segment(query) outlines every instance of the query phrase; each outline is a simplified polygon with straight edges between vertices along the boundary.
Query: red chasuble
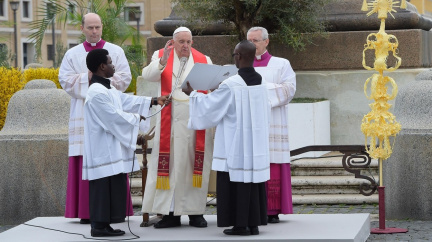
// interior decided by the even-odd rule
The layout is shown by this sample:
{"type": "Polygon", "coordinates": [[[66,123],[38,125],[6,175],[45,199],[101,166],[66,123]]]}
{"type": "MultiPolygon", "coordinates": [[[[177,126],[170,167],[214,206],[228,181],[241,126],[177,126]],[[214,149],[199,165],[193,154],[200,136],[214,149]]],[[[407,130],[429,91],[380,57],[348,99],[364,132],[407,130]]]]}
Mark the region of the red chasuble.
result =
{"type": "MultiPolygon", "coordinates": [[[[157,180],[156,189],[170,189],[169,182],[169,171],[171,131],[171,105],[168,105],[162,110],[161,114],[160,143],[158,165],[157,180]]],[[[196,133],[195,156],[193,176],[193,187],[201,187],[202,183],[202,175],[204,158],[205,136],[205,130],[197,130],[196,133]]],[[[161,95],[169,95],[172,90],[172,79],[174,55],[174,49],[172,49],[165,68],[161,75],[161,95]]],[[[205,56],[193,48],[191,48],[194,63],[203,63],[207,64],[207,60],[205,56]]],[[[165,49],[159,49],[159,59],[163,54],[165,49]]]]}

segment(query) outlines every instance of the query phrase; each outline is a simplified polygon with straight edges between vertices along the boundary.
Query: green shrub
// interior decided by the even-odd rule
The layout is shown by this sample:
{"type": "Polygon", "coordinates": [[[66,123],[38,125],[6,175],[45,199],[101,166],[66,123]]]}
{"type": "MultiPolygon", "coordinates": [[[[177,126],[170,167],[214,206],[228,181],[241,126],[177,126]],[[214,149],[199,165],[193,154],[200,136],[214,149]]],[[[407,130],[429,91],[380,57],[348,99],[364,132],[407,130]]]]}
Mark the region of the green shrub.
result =
{"type": "Polygon", "coordinates": [[[32,80],[39,79],[45,79],[50,80],[54,82],[58,88],[62,88],[61,87],[58,80],[58,75],[59,69],[49,68],[32,68],[24,70],[13,68],[0,67],[0,130],[2,129],[5,123],[7,113],[7,109],[9,101],[13,95],[24,87],[26,83],[32,80]]]}
{"type": "Polygon", "coordinates": [[[0,130],[3,128],[6,118],[8,104],[10,99],[13,95],[17,91],[21,90],[24,85],[22,80],[23,74],[20,69],[0,67],[0,130]]]}

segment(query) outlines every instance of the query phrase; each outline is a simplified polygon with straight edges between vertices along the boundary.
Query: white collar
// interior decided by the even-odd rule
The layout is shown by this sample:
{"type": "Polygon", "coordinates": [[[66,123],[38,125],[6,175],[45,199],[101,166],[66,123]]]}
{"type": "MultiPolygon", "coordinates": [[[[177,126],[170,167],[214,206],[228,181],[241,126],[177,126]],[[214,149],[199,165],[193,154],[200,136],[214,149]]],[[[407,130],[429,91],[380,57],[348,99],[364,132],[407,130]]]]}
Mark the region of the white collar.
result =
{"type": "Polygon", "coordinates": [[[256,59],[259,60],[261,60],[262,56],[263,55],[268,51],[266,50],[263,54],[259,55],[256,55],[256,59]]]}
{"type": "Polygon", "coordinates": [[[96,46],[98,42],[100,42],[101,39],[95,43],[91,43],[86,40],[86,42],[88,42],[92,47],[96,46]]]}

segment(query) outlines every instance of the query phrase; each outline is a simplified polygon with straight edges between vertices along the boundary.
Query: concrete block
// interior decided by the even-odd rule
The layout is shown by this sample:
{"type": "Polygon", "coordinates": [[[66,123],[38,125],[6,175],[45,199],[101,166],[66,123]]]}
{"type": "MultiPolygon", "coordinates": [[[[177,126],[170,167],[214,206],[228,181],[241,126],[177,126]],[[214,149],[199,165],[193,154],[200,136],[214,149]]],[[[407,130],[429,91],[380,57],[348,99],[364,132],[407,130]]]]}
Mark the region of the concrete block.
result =
{"type": "MultiPolygon", "coordinates": [[[[330,134],[330,101],[320,101],[322,102],[308,103],[292,103],[288,104],[288,117],[290,148],[292,150],[313,145],[331,145],[330,134]]],[[[309,152],[298,155],[292,158],[311,157],[318,157],[328,152],[309,152]]]]}
{"type": "Polygon", "coordinates": [[[64,90],[56,89],[55,84],[47,80],[35,80],[28,83],[24,89],[16,93],[10,100],[5,126],[0,132],[0,178],[0,215],[0,224],[17,224],[39,216],[64,216],[64,211],[68,163],[68,126],[70,103],[70,97],[64,90]]]}
{"type": "Polygon", "coordinates": [[[386,202],[386,218],[392,219],[432,220],[432,194],[430,191],[432,184],[431,174],[432,168],[432,122],[430,121],[432,116],[432,100],[429,95],[432,91],[432,69],[422,73],[417,76],[415,81],[401,88],[396,99],[395,110],[394,114],[402,127],[401,132],[397,135],[392,155],[388,160],[384,161],[383,180],[385,186],[386,202]]]}

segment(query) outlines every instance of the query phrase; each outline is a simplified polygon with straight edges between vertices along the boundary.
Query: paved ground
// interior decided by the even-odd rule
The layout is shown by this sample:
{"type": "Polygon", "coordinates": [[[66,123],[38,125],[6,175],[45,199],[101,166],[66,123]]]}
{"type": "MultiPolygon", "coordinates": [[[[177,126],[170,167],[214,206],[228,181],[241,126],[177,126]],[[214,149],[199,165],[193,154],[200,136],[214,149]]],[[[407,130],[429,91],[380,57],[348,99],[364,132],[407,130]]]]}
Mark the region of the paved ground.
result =
{"type": "MultiPolygon", "coordinates": [[[[401,220],[393,220],[389,221],[386,221],[386,227],[391,227],[404,228],[410,230],[406,233],[394,234],[371,234],[367,241],[432,241],[432,221],[423,221],[401,220]]],[[[378,205],[349,205],[341,204],[339,205],[294,205],[294,214],[333,214],[340,213],[344,214],[349,213],[371,213],[371,227],[375,228],[379,227],[378,220],[378,205]]],[[[206,214],[216,214],[216,207],[211,205],[207,206],[206,214]]],[[[0,233],[14,227],[15,225],[0,225],[0,233]]],[[[140,208],[134,208],[135,212],[135,215],[141,215],[140,208]]]]}

